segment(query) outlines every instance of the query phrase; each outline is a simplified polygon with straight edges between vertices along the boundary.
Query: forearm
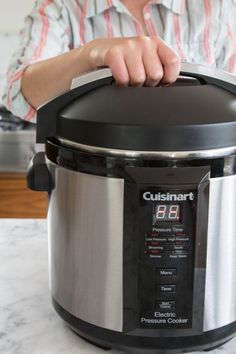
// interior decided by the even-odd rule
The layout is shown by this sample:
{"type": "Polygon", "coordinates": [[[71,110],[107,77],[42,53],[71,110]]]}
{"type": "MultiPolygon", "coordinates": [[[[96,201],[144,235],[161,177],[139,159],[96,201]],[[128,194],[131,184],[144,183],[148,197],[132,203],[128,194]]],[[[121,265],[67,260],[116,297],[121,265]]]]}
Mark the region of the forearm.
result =
{"type": "Polygon", "coordinates": [[[21,89],[26,100],[35,108],[37,108],[54,97],[61,94],[70,88],[72,79],[75,77],[92,70],[92,68],[88,59],[88,54],[85,48],[81,48],[72,50],[71,51],[53,58],[49,59],[30,65],[25,71],[22,78],[21,89]]]}

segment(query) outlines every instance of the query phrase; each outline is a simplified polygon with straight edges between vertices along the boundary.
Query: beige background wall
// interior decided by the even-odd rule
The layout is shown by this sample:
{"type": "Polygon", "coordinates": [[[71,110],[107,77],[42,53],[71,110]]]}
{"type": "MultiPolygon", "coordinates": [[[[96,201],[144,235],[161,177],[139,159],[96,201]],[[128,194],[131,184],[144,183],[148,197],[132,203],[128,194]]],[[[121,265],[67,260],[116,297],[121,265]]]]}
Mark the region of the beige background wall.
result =
{"type": "Polygon", "coordinates": [[[34,0],[0,0],[0,33],[17,33],[21,27],[22,27],[25,15],[32,9],[34,2],[34,0]]]}

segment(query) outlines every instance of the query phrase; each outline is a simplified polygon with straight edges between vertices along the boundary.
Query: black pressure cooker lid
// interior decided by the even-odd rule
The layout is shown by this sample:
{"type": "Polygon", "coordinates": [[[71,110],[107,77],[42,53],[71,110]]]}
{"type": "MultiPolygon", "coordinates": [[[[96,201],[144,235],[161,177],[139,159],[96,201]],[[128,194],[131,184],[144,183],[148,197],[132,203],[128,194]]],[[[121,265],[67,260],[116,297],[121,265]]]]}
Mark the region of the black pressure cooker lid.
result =
{"type": "Polygon", "coordinates": [[[86,82],[86,75],[74,89],[55,99],[38,110],[37,142],[45,142],[46,138],[57,137],[81,144],[111,149],[145,151],[192,151],[213,149],[236,146],[236,79],[232,75],[207,68],[185,64],[196,71],[182,71],[181,74],[193,79],[179,79],[176,84],[170,87],[129,87],[121,88],[113,84],[113,78],[106,73],[105,77],[86,82]]]}

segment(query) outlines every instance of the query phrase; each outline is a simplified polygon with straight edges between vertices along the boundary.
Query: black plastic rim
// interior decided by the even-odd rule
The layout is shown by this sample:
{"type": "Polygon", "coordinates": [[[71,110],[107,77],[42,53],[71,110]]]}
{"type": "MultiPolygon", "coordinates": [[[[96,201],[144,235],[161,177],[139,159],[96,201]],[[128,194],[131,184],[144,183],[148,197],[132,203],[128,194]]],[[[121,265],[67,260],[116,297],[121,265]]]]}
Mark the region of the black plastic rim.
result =
{"type": "Polygon", "coordinates": [[[124,167],[189,167],[210,166],[211,170],[211,178],[227,176],[236,174],[236,155],[228,156],[224,158],[188,160],[159,160],[132,158],[113,157],[102,155],[97,155],[63,146],[60,143],[57,139],[47,140],[46,147],[46,156],[51,162],[61,167],[80,172],[103,176],[118,178],[124,178],[124,167]]]}

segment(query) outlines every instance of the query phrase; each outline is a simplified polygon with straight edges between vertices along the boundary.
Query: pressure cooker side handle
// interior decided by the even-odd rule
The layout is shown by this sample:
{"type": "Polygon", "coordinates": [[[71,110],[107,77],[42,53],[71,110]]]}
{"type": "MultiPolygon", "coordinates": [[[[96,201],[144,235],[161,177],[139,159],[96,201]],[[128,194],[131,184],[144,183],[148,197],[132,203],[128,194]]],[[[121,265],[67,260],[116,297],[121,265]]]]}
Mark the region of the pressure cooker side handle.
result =
{"type": "Polygon", "coordinates": [[[27,184],[28,188],[34,191],[38,191],[51,192],[54,187],[51,175],[46,164],[45,157],[45,153],[43,152],[39,152],[32,158],[28,167],[27,174],[27,184]]]}

